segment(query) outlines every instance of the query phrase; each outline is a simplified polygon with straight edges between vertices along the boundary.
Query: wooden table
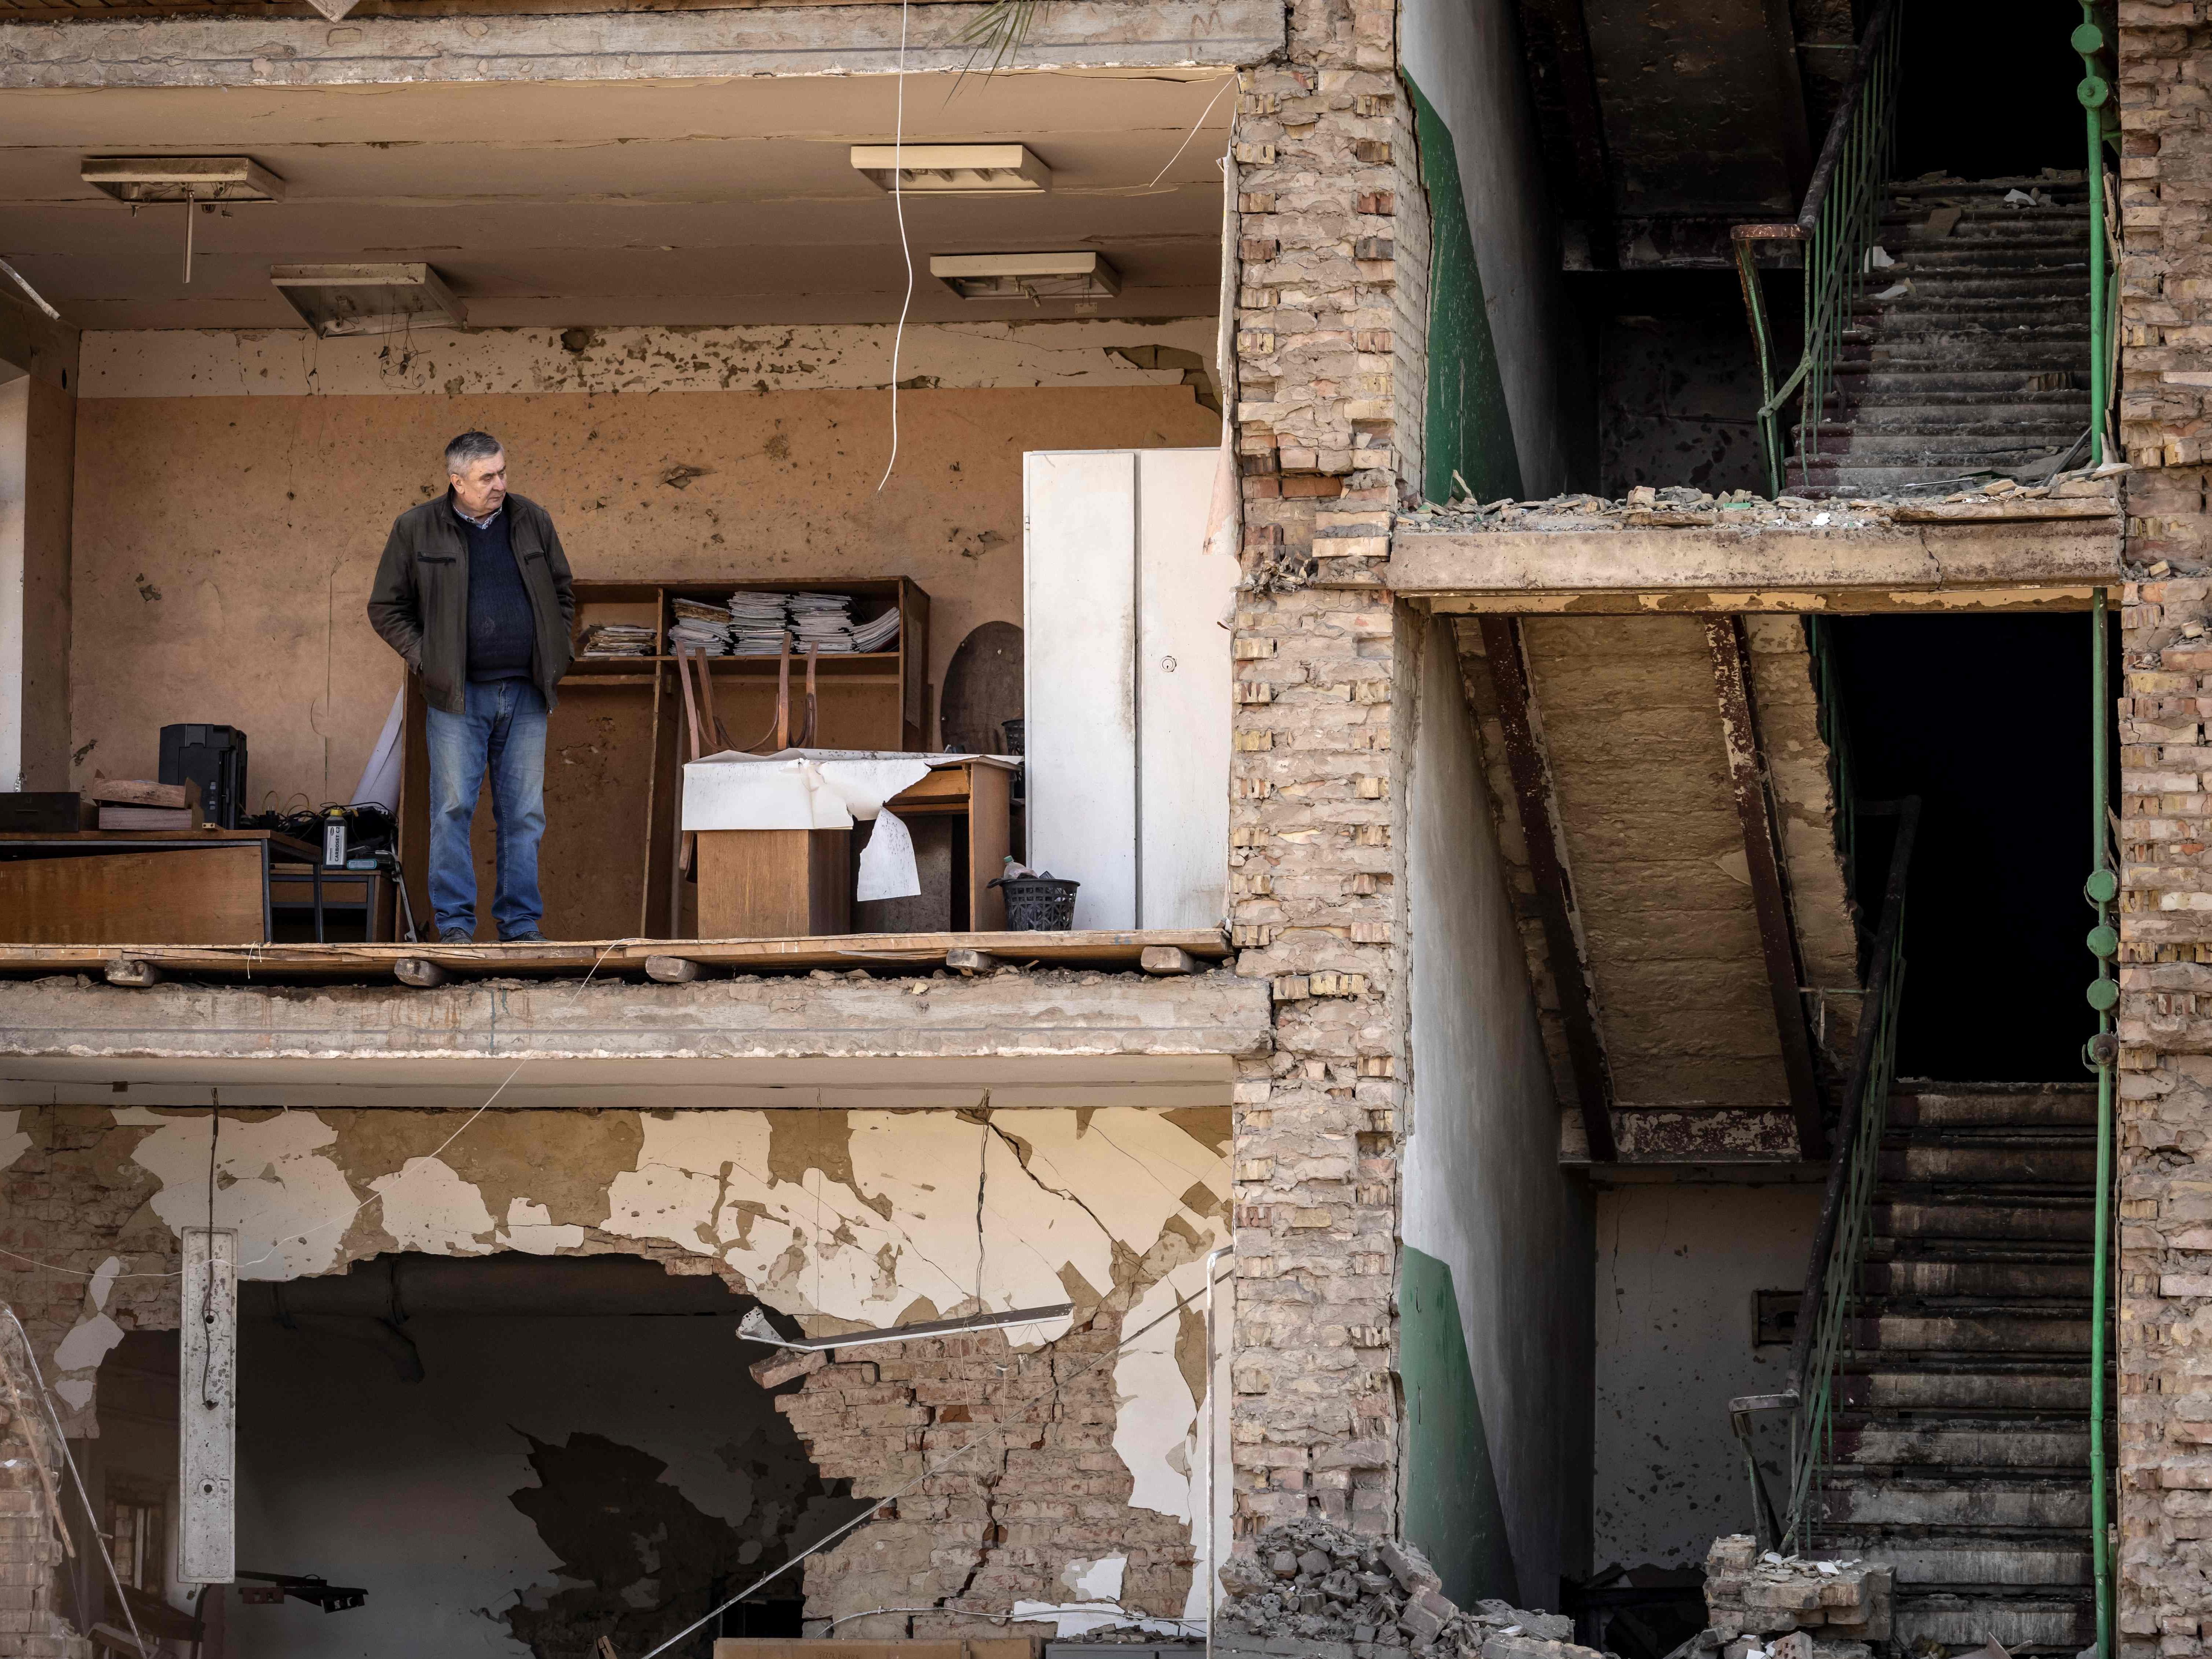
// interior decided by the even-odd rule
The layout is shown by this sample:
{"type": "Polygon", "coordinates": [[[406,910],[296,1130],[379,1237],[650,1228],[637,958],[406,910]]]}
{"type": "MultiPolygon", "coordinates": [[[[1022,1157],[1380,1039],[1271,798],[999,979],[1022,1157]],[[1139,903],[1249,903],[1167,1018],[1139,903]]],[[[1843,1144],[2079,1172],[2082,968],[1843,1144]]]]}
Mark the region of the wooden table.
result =
{"type": "Polygon", "coordinates": [[[315,940],[323,943],[327,938],[325,924],[333,912],[362,915],[362,942],[388,942],[394,938],[395,884],[386,870],[299,864],[286,858],[272,865],[270,877],[271,912],[308,910],[318,914],[315,940]]]}
{"type": "Polygon", "coordinates": [[[266,943],[270,937],[270,879],[272,855],[308,863],[319,873],[319,848],[268,830],[208,829],[166,832],[100,831],[0,833],[0,935],[10,943],[210,945],[266,943]]]}
{"type": "MultiPolygon", "coordinates": [[[[725,830],[697,831],[697,937],[703,939],[763,939],[839,933],[850,926],[854,830],[725,830]]],[[[951,898],[950,931],[994,931],[1005,927],[1004,890],[987,884],[999,875],[1010,848],[1011,765],[983,757],[934,767],[924,778],[884,804],[900,818],[961,817],[951,898]]]]}

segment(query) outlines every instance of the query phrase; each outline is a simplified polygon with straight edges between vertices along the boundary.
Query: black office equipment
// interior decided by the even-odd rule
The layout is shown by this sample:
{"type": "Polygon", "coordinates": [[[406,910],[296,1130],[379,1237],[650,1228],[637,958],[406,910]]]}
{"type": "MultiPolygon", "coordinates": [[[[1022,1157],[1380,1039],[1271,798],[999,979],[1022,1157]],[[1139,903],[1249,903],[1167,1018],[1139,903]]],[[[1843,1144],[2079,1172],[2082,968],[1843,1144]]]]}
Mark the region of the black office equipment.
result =
{"type": "Polygon", "coordinates": [[[200,787],[204,822],[226,829],[238,829],[246,809],[247,738],[242,731],[225,725],[175,724],[162,726],[160,736],[160,781],[173,784],[196,781],[200,787]]]}

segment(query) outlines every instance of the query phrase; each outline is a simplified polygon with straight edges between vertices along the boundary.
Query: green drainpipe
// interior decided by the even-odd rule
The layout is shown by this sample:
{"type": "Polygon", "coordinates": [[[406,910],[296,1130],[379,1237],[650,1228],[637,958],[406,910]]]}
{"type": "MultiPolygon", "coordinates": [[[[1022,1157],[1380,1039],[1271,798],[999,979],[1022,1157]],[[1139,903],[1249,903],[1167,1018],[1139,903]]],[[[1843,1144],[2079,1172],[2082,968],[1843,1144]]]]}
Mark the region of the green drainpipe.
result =
{"type": "Polygon", "coordinates": [[[2098,1034],[2087,1047],[2098,1079],[2098,1130],[2093,1266],[2089,1403],[2091,1500],[2089,1542],[2094,1583],[2097,1650],[2106,1659],[2114,1659],[2112,1575],[2107,1516],[2109,1487],[2106,1434],[2107,1331],[2112,1289],[2110,1281],[2115,1065],[2118,1049],[2113,1016],[2120,992],[2112,965],[2119,945],[2112,911],[2120,883],[2111,866],[2108,832],[2108,732],[2112,708],[2108,682],[2108,590],[2097,588],[2093,602],[2092,682],[2093,711],[2093,865],[2084,891],[2098,918],[2086,941],[2097,963],[2097,975],[2087,988],[2087,998],[2098,1017],[2098,1034]]]}
{"type": "Polygon", "coordinates": [[[2085,112],[2087,140],[2087,177],[2089,224],[2091,464],[2101,465],[2112,459],[2106,452],[2106,418],[2111,399],[2109,288],[2105,221],[2103,152],[2109,136],[2117,125],[2110,69],[2110,40],[2107,29],[2098,21],[2093,0],[2082,0],[2083,21],[2072,33],[2071,45],[2083,60],[2084,76],[2077,86],[2077,97],[2085,112]]]}

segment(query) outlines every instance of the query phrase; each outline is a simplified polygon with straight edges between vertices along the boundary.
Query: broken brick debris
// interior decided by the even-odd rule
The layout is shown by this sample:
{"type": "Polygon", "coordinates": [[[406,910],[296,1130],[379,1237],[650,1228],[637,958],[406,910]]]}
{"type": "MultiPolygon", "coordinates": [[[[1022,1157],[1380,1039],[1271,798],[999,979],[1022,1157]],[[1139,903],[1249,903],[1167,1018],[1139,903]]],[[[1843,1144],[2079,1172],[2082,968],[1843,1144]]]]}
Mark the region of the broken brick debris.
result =
{"type": "Polygon", "coordinates": [[[1399,527],[1457,533],[1510,531],[1565,532],[1604,529],[1658,527],[1789,528],[1845,531],[1887,526],[1901,510],[1923,515],[1931,507],[1990,506],[2020,501],[2112,497],[2112,478],[2091,469],[2058,474],[2036,483],[1982,476],[1954,481],[1964,487],[1876,496],[1832,495],[1817,498],[1785,494],[1771,500],[1741,489],[1716,495],[1689,486],[1637,486],[1619,500],[1586,494],[1568,494],[1539,501],[1501,500],[1487,503],[1425,504],[1399,516],[1399,527]]]}
{"type": "Polygon", "coordinates": [[[1727,1659],[1869,1659],[1869,1644],[1887,1642],[1892,1633],[1892,1569],[1856,1559],[1817,1559],[1759,1551],[1753,1537],[1735,1534],[1715,1540],[1706,1559],[1705,1590],[1710,1626],[1698,1645],[1727,1659]]]}
{"type": "Polygon", "coordinates": [[[1442,1593],[1442,1579],[1419,1550],[1408,1543],[1356,1534],[1316,1519],[1281,1524],[1260,1534],[1254,1553],[1231,1559],[1221,1570],[1222,1583],[1231,1594],[1222,1607],[1214,1650],[1224,1655],[1297,1655],[1303,1659],[1369,1659],[1370,1655],[1407,1652],[1446,1659],[1606,1659],[1595,1650],[1571,1644],[1572,1620],[1565,1616],[1521,1610],[1497,1600],[1462,1609],[1442,1593]]]}

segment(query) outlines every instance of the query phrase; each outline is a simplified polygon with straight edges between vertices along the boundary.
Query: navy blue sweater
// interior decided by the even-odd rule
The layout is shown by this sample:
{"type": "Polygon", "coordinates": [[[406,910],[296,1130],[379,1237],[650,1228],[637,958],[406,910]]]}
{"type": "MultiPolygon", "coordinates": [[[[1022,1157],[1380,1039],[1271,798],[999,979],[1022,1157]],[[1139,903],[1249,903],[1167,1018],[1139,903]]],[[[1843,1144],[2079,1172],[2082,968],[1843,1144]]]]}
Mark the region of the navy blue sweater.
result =
{"type": "Polygon", "coordinates": [[[531,677],[535,629],[529,598],[511,546],[508,515],[503,507],[482,528],[455,512],[468,544],[468,678],[477,683],[531,677]]]}

